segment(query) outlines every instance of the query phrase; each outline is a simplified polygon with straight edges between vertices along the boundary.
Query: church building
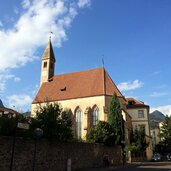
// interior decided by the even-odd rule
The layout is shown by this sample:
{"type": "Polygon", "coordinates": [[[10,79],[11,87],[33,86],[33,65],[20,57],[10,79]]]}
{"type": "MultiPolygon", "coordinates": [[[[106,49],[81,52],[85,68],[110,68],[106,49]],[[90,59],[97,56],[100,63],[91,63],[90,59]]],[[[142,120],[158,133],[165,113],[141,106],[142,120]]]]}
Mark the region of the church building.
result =
{"type": "MultiPolygon", "coordinates": [[[[122,112],[125,120],[129,120],[131,123],[131,118],[126,111],[126,105],[127,101],[116,86],[104,67],[87,70],[76,72],[58,75],[54,75],[55,65],[55,57],[50,39],[42,57],[41,74],[40,83],[40,87],[38,92],[32,103],[32,116],[35,116],[35,112],[38,108],[39,104],[43,105],[49,102],[56,102],[62,105],[63,109],[67,108],[71,111],[73,119],[73,130],[75,137],[85,139],[88,129],[95,125],[100,121],[108,121],[108,112],[110,101],[115,91],[119,99],[122,108],[122,112]]],[[[126,127],[131,130],[129,123],[126,127]]]]}

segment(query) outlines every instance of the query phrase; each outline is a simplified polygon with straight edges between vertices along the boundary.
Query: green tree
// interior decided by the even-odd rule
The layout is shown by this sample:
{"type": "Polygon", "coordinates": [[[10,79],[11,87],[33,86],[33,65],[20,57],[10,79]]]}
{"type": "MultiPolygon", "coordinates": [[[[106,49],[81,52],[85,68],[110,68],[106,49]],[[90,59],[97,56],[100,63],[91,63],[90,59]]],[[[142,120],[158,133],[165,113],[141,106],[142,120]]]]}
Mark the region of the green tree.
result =
{"type": "Polygon", "coordinates": [[[130,144],[126,146],[125,150],[127,151],[131,151],[135,153],[145,152],[147,147],[149,144],[146,139],[145,130],[143,129],[138,130],[136,127],[134,131],[132,129],[130,139],[130,144]]]}
{"type": "Polygon", "coordinates": [[[160,131],[159,136],[161,139],[161,144],[160,144],[165,151],[170,151],[171,153],[171,115],[169,118],[168,114],[165,118],[165,119],[162,123],[162,125],[160,131]]]}
{"type": "Polygon", "coordinates": [[[99,122],[96,126],[91,128],[89,132],[87,134],[87,142],[94,143],[99,143],[107,145],[111,145],[115,144],[115,132],[114,134],[113,129],[109,123],[103,121],[99,121],[99,122]]]}
{"type": "Polygon", "coordinates": [[[32,119],[31,124],[31,128],[32,132],[35,128],[41,128],[43,131],[43,136],[48,139],[52,140],[63,141],[69,141],[73,138],[72,131],[72,122],[71,115],[69,111],[63,111],[62,107],[59,104],[55,103],[47,103],[46,105],[42,106],[40,105],[39,109],[36,112],[36,118],[32,119]]]}
{"type": "Polygon", "coordinates": [[[115,92],[112,98],[110,103],[109,114],[108,121],[116,135],[116,139],[115,142],[116,144],[120,144],[123,139],[124,141],[124,123],[122,115],[120,103],[118,98],[116,94],[115,92]]]}

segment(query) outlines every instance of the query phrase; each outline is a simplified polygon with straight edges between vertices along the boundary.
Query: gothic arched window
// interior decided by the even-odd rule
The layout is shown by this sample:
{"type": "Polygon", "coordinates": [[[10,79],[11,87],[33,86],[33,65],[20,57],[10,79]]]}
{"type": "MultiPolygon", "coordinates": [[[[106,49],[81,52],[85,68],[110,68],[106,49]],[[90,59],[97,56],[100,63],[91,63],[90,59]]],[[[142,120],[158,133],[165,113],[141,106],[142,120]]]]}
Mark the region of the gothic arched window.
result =
{"type": "Polygon", "coordinates": [[[79,139],[81,139],[82,131],[82,113],[79,107],[76,111],[76,137],[79,139]]]}
{"type": "Polygon", "coordinates": [[[92,120],[93,126],[97,125],[97,124],[99,121],[99,110],[97,106],[93,109],[92,118],[92,120]]]}

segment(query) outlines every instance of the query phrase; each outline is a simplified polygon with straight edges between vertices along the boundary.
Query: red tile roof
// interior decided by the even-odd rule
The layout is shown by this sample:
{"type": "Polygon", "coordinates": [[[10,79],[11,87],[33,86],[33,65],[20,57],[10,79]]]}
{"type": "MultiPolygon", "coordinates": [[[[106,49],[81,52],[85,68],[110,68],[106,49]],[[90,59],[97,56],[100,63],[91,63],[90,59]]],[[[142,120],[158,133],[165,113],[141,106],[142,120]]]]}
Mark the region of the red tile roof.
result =
{"type": "Polygon", "coordinates": [[[79,98],[96,96],[103,95],[108,95],[112,96],[115,91],[118,97],[123,97],[121,93],[113,82],[109,75],[105,70],[104,68],[96,68],[98,69],[94,69],[77,72],[67,74],[57,75],[56,75],[48,82],[43,83],[38,92],[33,102],[33,103],[37,103],[41,102],[65,100],[79,98]]]}
{"type": "Polygon", "coordinates": [[[134,108],[145,107],[149,108],[149,106],[145,104],[144,103],[144,102],[137,100],[139,99],[131,98],[126,98],[127,102],[127,108],[134,108]]]}

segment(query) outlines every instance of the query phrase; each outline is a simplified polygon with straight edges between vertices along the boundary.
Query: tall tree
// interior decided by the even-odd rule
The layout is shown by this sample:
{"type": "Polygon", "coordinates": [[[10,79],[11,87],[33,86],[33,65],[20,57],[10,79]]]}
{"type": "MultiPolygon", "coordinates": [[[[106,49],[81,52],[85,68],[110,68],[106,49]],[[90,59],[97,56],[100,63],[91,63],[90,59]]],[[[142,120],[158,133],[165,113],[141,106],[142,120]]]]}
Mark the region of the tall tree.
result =
{"type": "Polygon", "coordinates": [[[170,116],[166,116],[164,122],[163,120],[162,125],[160,131],[159,136],[161,139],[161,144],[164,146],[162,147],[170,151],[171,153],[171,116],[169,117],[170,116]]]}
{"type": "Polygon", "coordinates": [[[109,114],[108,121],[109,123],[112,127],[116,135],[116,139],[115,143],[118,144],[120,144],[123,139],[124,141],[124,123],[122,115],[120,103],[118,98],[116,94],[115,92],[112,98],[110,103],[109,114]]]}

